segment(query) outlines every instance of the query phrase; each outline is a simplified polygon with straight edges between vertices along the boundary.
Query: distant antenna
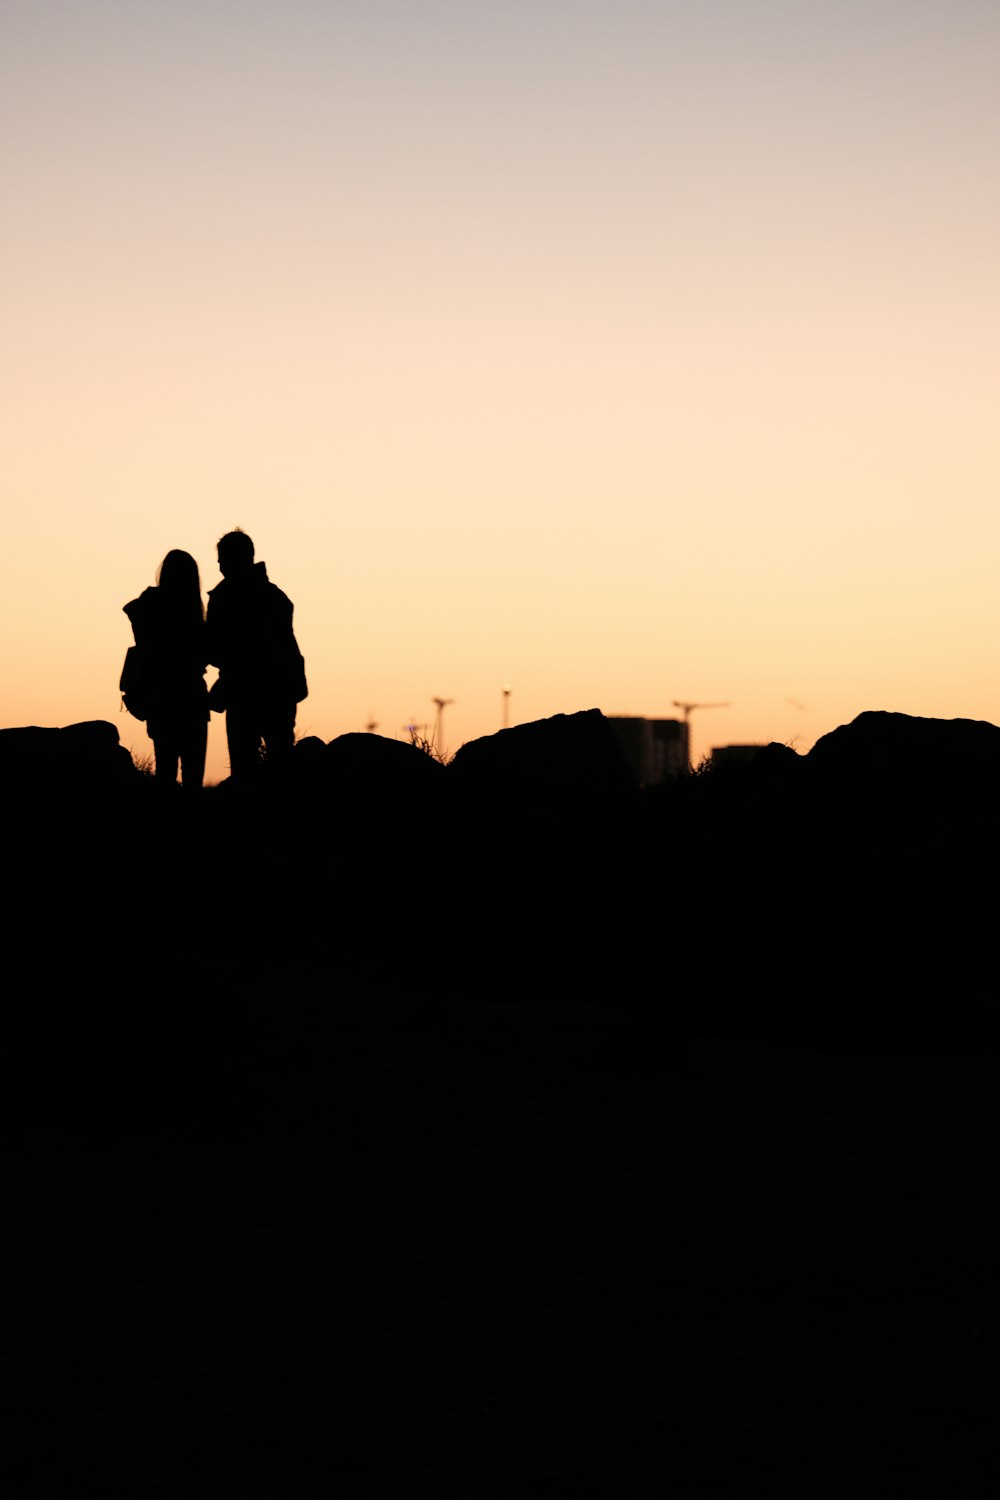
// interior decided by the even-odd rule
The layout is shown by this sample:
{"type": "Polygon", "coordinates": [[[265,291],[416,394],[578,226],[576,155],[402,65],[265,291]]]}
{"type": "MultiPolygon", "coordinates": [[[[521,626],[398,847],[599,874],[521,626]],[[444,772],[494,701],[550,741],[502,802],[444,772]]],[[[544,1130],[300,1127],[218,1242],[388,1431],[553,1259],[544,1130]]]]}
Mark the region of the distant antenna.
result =
{"type": "Polygon", "coordinates": [[[364,727],[367,733],[374,733],[378,728],[378,722],[371,717],[364,727]]]}
{"type": "Polygon", "coordinates": [[[502,691],[502,728],[509,728],[509,702],[511,691],[510,684],[504,684],[502,691]]]}
{"type": "Polygon", "coordinates": [[[431,700],[436,706],[436,712],[431,742],[433,747],[441,751],[443,747],[441,738],[443,726],[443,709],[452,704],[454,700],[436,697],[431,700]]]}

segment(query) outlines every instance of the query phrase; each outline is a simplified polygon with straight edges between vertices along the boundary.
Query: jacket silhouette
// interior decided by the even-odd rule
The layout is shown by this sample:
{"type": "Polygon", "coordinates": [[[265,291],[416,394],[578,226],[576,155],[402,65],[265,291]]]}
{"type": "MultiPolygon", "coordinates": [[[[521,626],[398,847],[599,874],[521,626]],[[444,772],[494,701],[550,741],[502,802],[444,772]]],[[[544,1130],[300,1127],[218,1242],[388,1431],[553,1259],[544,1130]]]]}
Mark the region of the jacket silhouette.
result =
{"type": "Polygon", "coordinates": [[[218,544],[219,565],[224,579],[209,592],[207,619],[209,661],[219,669],[219,681],[212,689],[212,706],[225,711],[231,773],[240,778],[257,769],[263,759],[280,767],[286,764],[293,747],[297,703],[307,695],[304,665],[293,630],[293,604],[286,594],[269,580],[265,563],[254,561],[254,542],[239,529],[224,536],[218,544]]]}
{"type": "Polygon", "coordinates": [[[156,781],[175,784],[179,764],[185,788],[200,788],[203,781],[210,710],[205,673],[208,660],[206,622],[196,559],[186,552],[174,550],[167,554],[158,571],[156,584],[122,607],[132,626],[135,642],[141,651],[147,731],[153,742],[156,781]]]}

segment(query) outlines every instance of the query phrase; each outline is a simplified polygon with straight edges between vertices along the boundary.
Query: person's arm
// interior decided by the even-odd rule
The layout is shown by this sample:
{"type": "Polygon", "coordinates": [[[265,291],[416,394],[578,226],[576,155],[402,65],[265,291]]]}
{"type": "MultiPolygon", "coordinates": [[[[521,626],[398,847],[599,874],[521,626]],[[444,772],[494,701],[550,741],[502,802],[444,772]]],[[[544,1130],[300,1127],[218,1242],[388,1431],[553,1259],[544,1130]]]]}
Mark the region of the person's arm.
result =
{"type": "Polygon", "coordinates": [[[273,601],[274,605],[275,639],[277,645],[283,688],[294,701],[302,701],[308,692],[305,675],[305,664],[294,633],[293,622],[294,607],[291,600],[280,590],[276,589],[273,601]]]}
{"type": "Polygon", "coordinates": [[[206,660],[208,664],[219,667],[220,663],[219,636],[217,612],[214,600],[210,597],[207,605],[205,629],[205,644],[206,660]]]}
{"type": "Polygon", "coordinates": [[[198,663],[203,673],[209,664],[208,646],[209,642],[207,622],[203,622],[197,632],[194,642],[198,663]]]}

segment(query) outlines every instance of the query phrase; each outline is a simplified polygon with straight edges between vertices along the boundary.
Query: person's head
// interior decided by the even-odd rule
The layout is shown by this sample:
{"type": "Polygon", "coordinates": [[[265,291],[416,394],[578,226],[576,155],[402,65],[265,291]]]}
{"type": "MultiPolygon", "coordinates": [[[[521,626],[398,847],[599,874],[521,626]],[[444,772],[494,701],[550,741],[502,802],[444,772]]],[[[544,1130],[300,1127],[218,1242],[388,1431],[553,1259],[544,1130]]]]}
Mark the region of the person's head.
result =
{"type": "Polygon", "coordinates": [[[203,615],[204,611],[198,566],[192,555],[182,550],[174,549],[166,554],[157,572],[157,586],[177,605],[183,609],[189,606],[203,615]]]}
{"type": "Polygon", "coordinates": [[[238,576],[249,572],[254,562],[254,544],[251,537],[237,528],[222,537],[217,544],[218,564],[223,577],[238,576]]]}

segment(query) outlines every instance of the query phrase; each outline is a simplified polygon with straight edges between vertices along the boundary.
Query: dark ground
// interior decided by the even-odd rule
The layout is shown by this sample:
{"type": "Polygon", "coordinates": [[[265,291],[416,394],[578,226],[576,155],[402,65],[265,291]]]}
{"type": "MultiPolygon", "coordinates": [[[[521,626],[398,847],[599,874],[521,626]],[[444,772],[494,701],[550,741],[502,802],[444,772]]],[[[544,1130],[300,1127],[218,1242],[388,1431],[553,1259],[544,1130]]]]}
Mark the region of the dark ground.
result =
{"type": "MultiPolygon", "coordinates": [[[[795,1002],[828,1018],[836,985],[855,1019],[893,972],[883,953],[866,970],[832,949],[804,972],[797,964],[778,1005],[744,939],[750,931],[775,959],[759,905],[740,915],[670,894],[662,932],[604,921],[606,847],[586,877],[565,878],[554,911],[534,923],[511,891],[549,887],[549,876],[505,868],[470,901],[451,872],[383,859],[394,837],[410,849],[409,830],[321,829],[294,816],[239,818],[248,845],[209,875],[185,881],[234,830],[220,798],[192,818],[129,813],[24,843],[10,916],[8,1019],[6,1165],[8,1459],[17,1495],[564,1495],[994,1496],[1000,1483],[996,1412],[998,1064],[992,993],[941,989],[938,944],[918,1009],[936,1023],[899,1031],[904,997],[883,995],[874,1045],[777,1023],[795,1002]],[[287,903],[252,898],[262,867],[282,874],[287,903]],[[523,918],[515,935],[482,912],[523,918]]],[[[718,838],[674,829],[672,837],[718,856],[718,838]]],[[[624,882],[629,908],[649,886],[624,882]]],[[[904,966],[897,982],[914,992],[916,969],[904,966]]]]}

